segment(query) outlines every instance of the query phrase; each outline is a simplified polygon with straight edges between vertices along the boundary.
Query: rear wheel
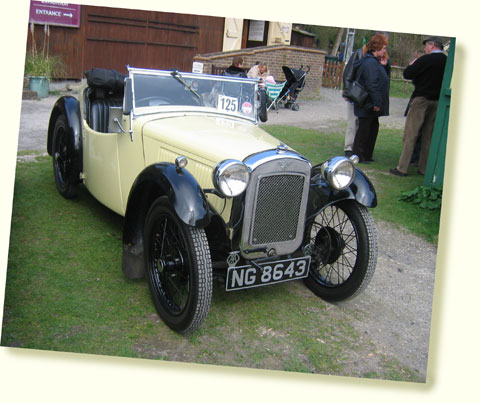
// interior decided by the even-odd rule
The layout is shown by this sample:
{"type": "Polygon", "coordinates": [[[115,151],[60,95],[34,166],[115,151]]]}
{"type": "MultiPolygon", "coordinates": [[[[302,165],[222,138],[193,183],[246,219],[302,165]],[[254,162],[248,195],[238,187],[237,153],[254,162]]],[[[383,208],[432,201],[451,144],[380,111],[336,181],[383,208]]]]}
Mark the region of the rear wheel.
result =
{"type": "Polygon", "coordinates": [[[56,121],[54,128],[53,137],[52,158],[53,156],[53,168],[56,186],[60,194],[66,198],[71,198],[76,196],[78,192],[78,181],[73,178],[75,178],[73,158],[73,150],[71,150],[68,141],[68,139],[66,119],[64,115],[60,115],[56,121]]]}
{"type": "Polygon", "coordinates": [[[353,200],[347,200],[327,207],[319,213],[307,230],[307,248],[312,256],[312,260],[309,275],[305,280],[306,285],[318,296],[327,301],[338,301],[350,298],[362,291],[368,284],[375,270],[378,250],[376,230],[372,217],[366,208],[353,200]]]}
{"type": "Polygon", "coordinates": [[[197,329],[203,322],[208,312],[212,296],[212,267],[210,253],[205,230],[188,226],[181,221],[172,210],[166,197],[161,197],[153,203],[148,213],[144,231],[146,271],[152,298],[159,315],[168,326],[177,332],[186,333],[197,329]]]}

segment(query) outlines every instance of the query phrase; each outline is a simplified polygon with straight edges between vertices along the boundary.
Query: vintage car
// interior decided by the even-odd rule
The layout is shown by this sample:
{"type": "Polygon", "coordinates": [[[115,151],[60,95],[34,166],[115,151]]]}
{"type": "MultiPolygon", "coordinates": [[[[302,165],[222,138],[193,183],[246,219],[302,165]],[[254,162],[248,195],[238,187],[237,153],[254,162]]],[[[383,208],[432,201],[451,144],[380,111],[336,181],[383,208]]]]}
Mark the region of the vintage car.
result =
{"type": "Polygon", "coordinates": [[[214,277],[230,291],[300,279],[317,295],[327,301],[338,301],[350,298],[366,287],[375,269],[377,256],[377,239],[375,226],[367,207],[375,207],[377,202],[375,190],[365,174],[356,167],[357,157],[335,157],[316,165],[260,128],[260,121],[266,121],[266,97],[257,80],[223,76],[143,69],[127,66],[128,75],[122,75],[113,70],[93,69],[86,73],[87,85],[79,97],[66,96],[59,98],[52,110],[48,130],[48,152],[52,157],[55,182],[59,193],[68,199],[75,196],[80,185],[84,186],[102,204],[124,217],[122,270],[129,279],[147,278],[156,310],[165,323],[182,334],[198,328],[206,318],[211,302],[214,277]]]}

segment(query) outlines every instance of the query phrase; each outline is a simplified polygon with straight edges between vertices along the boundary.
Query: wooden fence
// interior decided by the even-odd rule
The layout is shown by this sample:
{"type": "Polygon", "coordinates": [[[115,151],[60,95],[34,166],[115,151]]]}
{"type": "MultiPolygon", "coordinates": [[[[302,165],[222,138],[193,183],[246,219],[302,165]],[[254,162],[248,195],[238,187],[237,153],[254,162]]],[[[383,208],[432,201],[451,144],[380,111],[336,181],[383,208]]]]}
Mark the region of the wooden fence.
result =
{"type": "MultiPolygon", "coordinates": [[[[343,75],[345,63],[331,60],[326,60],[324,66],[322,85],[324,87],[337,89],[341,89],[343,85],[343,75]]],[[[395,66],[391,66],[390,79],[393,81],[400,81],[406,84],[410,81],[403,79],[403,72],[405,69],[405,67],[395,66]]]]}
{"type": "Polygon", "coordinates": [[[394,81],[405,81],[405,79],[403,77],[403,72],[405,69],[405,67],[395,66],[391,66],[390,79],[394,81]]]}
{"type": "Polygon", "coordinates": [[[329,88],[340,89],[342,86],[342,82],[343,74],[345,63],[337,61],[326,60],[324,66],[322,82],[322,86],[329,88]]]}

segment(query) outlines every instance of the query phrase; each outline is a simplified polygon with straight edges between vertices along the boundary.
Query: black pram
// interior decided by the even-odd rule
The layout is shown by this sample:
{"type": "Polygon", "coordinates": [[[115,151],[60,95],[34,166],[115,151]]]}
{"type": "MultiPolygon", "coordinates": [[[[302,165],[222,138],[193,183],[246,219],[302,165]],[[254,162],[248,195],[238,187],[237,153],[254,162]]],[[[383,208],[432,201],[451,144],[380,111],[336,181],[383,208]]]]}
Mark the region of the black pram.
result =
{"type": "Polygon", "coordinates": [[[286,79],[286,83],[279,97],[281,99],[285,99],[285,108],[290,108],[295,111],[299,111],[299,106],[297,100],[298,95],[303,89],[305,85],[306,80],[306,76],[310,70],[310,66],[307,66],[307,71],[303,70],[303,65],[298,69],[293,69],[287,66],[282,66],[283,71],[286,79]]]}

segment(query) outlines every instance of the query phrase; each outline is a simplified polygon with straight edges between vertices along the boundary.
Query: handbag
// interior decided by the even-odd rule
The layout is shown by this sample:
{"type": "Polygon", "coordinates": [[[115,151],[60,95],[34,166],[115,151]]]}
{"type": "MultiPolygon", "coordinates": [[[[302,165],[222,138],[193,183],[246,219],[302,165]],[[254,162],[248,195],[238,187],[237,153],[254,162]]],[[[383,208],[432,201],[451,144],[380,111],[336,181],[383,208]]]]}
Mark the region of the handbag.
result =
{"type": "Polygon", "coordinates": [[[362,73],[363,59],[360,64],[356,66],[355,77],[351,84],[348,88],[346,92],[345,97],[354,102],[357,106],[362,107],[364,106],[369,95],[367,91],[358,81],[362,73]]]}
{"type": "Polygon", "coordinates": [[[360,85],[358,81],[353,81],[352,83],[347,90],[346,97],[347,98],[356,104],[360,107],[364,106],[369,95],[365,88],[361,85],[360,85]]]}

